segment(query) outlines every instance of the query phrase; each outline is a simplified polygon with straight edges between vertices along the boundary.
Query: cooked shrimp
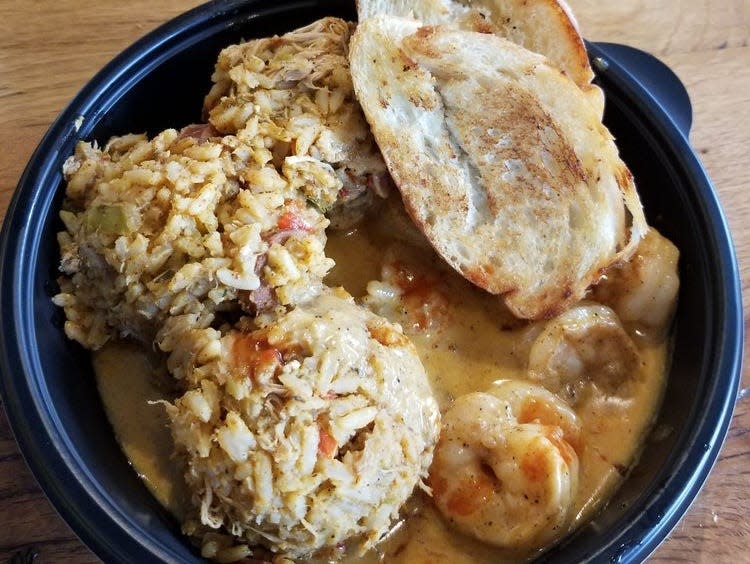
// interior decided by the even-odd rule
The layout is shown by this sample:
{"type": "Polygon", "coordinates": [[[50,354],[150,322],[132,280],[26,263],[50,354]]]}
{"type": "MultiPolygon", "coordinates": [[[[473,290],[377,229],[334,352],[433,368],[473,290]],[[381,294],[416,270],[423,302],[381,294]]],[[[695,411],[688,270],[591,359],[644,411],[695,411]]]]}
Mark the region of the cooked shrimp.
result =
{"type": "Polygon", "coordinates": [[[562,431],[564,440],[580,455],[583,446],[581,440],[581,426],[574,410],[566,403],[556,395],[543,387],[523,380],[497,380],[486,392],[505,401],[509,404],[512,415],[518,423],[538,423],[543,425],[559,427],[562,431]]]}
{"type": "Polygon", "coordinates": [[[421,257],[423,253],[406,245],[397,244],[390,247],[385,253],[381,270],[381,280],[368,282],[366,297],[363,301],[371,310],[401,324],[406,334],[411,335],[439,331],[446,321],[450,303],[446,287],[441,278],[443,273],[421,257]]]}
{"type": "Polygon", "coordinates": [[[579,444],[579,429],[575,414],[557,398],[542,388],[522,381],[494,385],[489,393],[477,392],[459,397],[444,415],[441,437],[436,448],[430,474],[430,480],[436,505],[446,519],[459,530],[480,540],[497,546],[514,549],[536,547],[565,532],[578,486],[578,456],[570,441],[579,444]]]}
{"type": "Polygon", "coordinates": [[[548,322],[541,333],[532,344],[529,356],[528,374],[531,379],[542,384],[549,390],[574,404],[584,399],[588,394],[597,393],[627,396],[629,384],[638,378],[642,364],[638,350],[611,308],[597,304],[587,304],[574,307],[548,322]]]}
{"type": "Polygon", "coordinates": [[[601,283],[593,289],[592,298],[596,301],[607,305],[615,311],[623,323],[636,336],[654,342],[660,342],[667,334],[676,306],[679,287],[678,265],[679,251],[668,239],[664,237],[653,227],[641,242],[632,258],[624,264],[609,271],[601,283]]]}

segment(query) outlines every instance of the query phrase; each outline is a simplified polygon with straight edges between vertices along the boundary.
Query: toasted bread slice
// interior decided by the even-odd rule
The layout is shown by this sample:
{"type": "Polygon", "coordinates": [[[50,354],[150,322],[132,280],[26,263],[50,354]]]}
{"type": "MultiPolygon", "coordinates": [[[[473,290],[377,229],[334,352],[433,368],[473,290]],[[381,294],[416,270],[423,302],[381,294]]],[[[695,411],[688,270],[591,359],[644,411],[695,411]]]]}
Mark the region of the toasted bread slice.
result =
{"type": "Polygon", "coordinates": [[[378,14],[413,18],[427,25],[453,26],[465,30],[496,34],[528,49],[545,56],[577,84],[586,94],[601,116],[604,108],[604,95],[599,87],[590,83],[594,77],[583,40],[579,32],[577,23],[568,5],[562,0],[357,0],[358,17],[360,22],[378,14]]]}
{"type": "Polygon", "coordinates": [[[588,287],[599,279],[606,268],[630,255],[647,228],[632,176],[619,157],[614,140],[578,87],[544,58],[495,35],[435,27],[423,27],[414,20],[379,15],[360,23],[349,46],[353,86],[407,210],[441,256],[465,277],[491,293],[502,294],[509,308],[521,318],[549,318],[583,297],[588,287]]]}

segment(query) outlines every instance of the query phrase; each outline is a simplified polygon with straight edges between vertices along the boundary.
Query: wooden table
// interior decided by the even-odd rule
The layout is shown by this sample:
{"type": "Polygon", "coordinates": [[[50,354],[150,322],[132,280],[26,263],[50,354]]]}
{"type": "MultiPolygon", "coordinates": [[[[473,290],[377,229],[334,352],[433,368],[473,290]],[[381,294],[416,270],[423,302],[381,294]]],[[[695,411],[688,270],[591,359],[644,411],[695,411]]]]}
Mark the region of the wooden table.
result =
{"type": "MultiPolygon", "coordinates": [[[[656,54],[669,64],[685,83],[693,101],[694,121],[691,139],[715,183],[728,216],[740,260],[743,283],[750,282],[750,198],[747,194],[750,182],[750,0],[604,0],[569,0],[587,39],[627,43],[656,54]]],[[[123,48],[164,21],[198,4],[195,0],[141,0],[84,2],[77,0],[0,0],[0,213],[4,213],[25,163],[52,120],[93,74],[123,48]]],[[[652,562],[750,562],[750,398],[738,404],[727,442],[706,486],[688,514],[654,556],[652,562]]],[[[96,562],[96,558],[75,536],[45,498],[22,459],[0,407],[0,561],[14,556],[38,554],[37,562],[96,562]]],[[[750,386],[750,370],[744,370],[743,387],[750,386]]]]}

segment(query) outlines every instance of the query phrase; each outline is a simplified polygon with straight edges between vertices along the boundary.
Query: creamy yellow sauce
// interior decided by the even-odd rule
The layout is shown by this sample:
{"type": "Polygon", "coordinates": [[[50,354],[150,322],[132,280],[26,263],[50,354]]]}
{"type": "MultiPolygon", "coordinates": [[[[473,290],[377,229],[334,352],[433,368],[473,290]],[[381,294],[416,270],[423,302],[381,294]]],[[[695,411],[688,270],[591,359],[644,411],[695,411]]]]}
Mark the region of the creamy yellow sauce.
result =
{"type": "Polygon", "coordinates": [[[159,502],[170,510],[180,520],[184,512],[186,493],[181,470],[172,458],[173,444],[169,428],[169,421],[163,406],[158,401],[170,398],[157,385],[155,370],[146,352],[132,344],[115,343],[107,345],[93,354],[93,363],[99,392],[118,441],[133,467],[159,502]]]}
{"type": "MultiPolygon", "coordinates": [[[[420,249],[426,268],[435,272],[447,304],[439,324],[412,336],[431,382],[435,396],[444,411],[458,395],[485,390],[497,379],[523,379],[534,328],[513,320],[497,298],[478,290],[458,275],[445,268],[429,249],[420,249]]],[[[183,513],[186,494],[180,471],[171,457],[173,447],[163,406],[153,402],[168,396],[154,384],[153,368],[147,355],[133,346],[114,343],[106,346],[93,356],[99,390],[118,439],[130,462],[158,500],[179,518],[183,513]]],[[[628,398],[604,397],[585,403],[576,410],[582,424],[584,448],[580,457],[580,476],[571,529],[581,524],[605,503],[634,461],[654,419],[663,392],[667,360],[667,344],[655,346],[638,343],[644,367],[628,398]]],[[[419,492],[413,496],[393,530],[379,546],[364,557],[365,562],[499,562],[523,560],[534,554],[514,554],[480,543],[449,528],[425,494],[419,492]]],[[[376,223],[345,233],[330,233],[325,253],[338,263],[325,282],[331,285],[342,285],[357,298],[363,297],[368,281],[380,278],[384,252],[393,241],[376,223]]]]}

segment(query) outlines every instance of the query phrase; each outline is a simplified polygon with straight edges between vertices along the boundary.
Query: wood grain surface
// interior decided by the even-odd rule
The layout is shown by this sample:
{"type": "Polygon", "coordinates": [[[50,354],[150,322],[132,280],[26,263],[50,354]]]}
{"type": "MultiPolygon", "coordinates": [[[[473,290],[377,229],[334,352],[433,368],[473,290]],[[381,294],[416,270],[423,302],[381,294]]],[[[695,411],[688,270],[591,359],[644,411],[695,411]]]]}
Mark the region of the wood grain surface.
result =
{"type": "MultiPolygon", "coordinates": [[[[750,0],[569,0],[587,39],[626,43],[650,51],[668,63],[686,84],[694,106],[694,122],[691,138],[715,184],[728,216],[740,262],[744,289],[750,280],[750,164],[750,0]]],[[[0,211],[3,215],[27,160],[50,123],[94,73],[126,46],[164,21],[198,4],[190,0],[141,0],[84,2],[80,0],[0,0],[0,211]]],[[[707,484],[685,518],[653,556],[651,562],[750,562],[750,398],[738,403],[729,436],[707,484]]],[[[75,536],[44,497],[22,458],[0,407],[0,560],[28,561],[36,555],[36,562],[94,562],[99,561],[75,536]]],[[[750,386],[750,376],[745,368],[742,387],[750,386]]]]}

